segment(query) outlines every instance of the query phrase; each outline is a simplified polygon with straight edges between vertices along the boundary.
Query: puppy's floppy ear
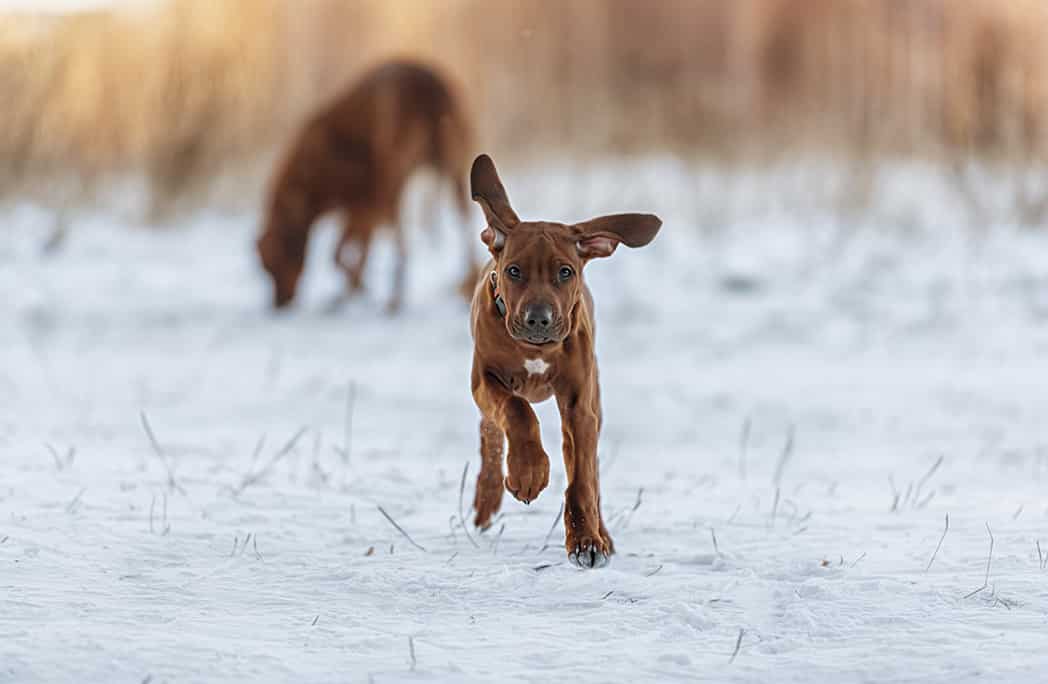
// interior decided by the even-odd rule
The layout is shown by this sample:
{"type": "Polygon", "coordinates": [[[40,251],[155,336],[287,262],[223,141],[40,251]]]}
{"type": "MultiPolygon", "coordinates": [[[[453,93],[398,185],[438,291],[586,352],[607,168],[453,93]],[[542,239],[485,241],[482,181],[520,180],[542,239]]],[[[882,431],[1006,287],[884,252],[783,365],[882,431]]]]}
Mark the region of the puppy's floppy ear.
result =
{"type": "Polygon", "coordinates": [[[493,162],[488,155],[482,154],[475,159],[471,169],[470,178],[472,199],[482,206],[488,225],[480,236],[492,251],[498,251],[503,247],[506,233],[513,229],[520,221],[510,204],[508,196],[500,180],[493,162]]]}
{"type": "Polygon", "coordinates": [[[644,246],[653,240],[662,224],[661,220],[653,214],[630,214],[610,215],[593,219],[573,226],[573,231],[576,237],[576,245],[580,256],[587,259],[611,256],[620,242],[632,248],[644,246]]]}

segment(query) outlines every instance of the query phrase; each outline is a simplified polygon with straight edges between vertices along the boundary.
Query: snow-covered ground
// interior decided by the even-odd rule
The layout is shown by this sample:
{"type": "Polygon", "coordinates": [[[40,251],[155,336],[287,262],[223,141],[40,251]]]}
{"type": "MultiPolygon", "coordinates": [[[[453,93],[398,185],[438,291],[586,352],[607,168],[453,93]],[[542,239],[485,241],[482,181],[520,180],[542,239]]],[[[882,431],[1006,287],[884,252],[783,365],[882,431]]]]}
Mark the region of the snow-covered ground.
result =
{"type": "Polygon", "coordinates": [[[804,204],[815,187],[776,178],[733,182],[661,163],[584,173],[503,174],[523,217],[575,219],[618,210],[655,210],[666,222],[655,245],[591,265],[588,277],[596,296],[606,427],[601,446],[604,510],[619,553],[604,571],[579,571],[566,563],[558,512],[564,481],[555,408],[539,406],[546,444],[555,461],[551,486],[530,508],[505,497],[502,518],[484,535],[457,527],[477,470],[477,415],[468,391],[470,349],[465,306],[451,296],[461,249],[448,216],[439,238],[415,229],[409,306],[397,319],[382,314],[389,259],[383,244],[369,275],[370,293],[333,314],[324,309],[339,284],[329,260],[331,226],[319,234],[304,298],[289,316],[272,316],[252,250],[253,216],[202,215],[175,229],[144,230],[114,214],[79,217],[60,252],[41,257],[48,215],[25,206],[4,209],[0,251],[0,681],[621,681],[1042,681],[1048,666],[1048,574],[1036,544],[1048,555],[1048,234],[970,227],[947,192],[918,172],[901,170],[880,188],[890,197],[869,213],[828,213],[804,204]],[[394,529],[379,506],[418,544],[394,529]]]}

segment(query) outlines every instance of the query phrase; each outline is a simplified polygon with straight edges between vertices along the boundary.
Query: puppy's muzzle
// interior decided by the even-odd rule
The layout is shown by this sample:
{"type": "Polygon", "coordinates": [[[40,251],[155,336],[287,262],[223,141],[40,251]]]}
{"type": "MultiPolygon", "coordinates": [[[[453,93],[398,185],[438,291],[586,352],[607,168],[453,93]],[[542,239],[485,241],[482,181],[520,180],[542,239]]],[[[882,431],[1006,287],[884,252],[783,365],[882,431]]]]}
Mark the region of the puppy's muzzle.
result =
{"type": "Polygon", "coordinates": [[[556,341],[560,338],[560,327],[556,324],[552,305],[545,303],[535,303],[526,306],[514,336],[518,339],[533,344],[544,344],[556,341]]]}

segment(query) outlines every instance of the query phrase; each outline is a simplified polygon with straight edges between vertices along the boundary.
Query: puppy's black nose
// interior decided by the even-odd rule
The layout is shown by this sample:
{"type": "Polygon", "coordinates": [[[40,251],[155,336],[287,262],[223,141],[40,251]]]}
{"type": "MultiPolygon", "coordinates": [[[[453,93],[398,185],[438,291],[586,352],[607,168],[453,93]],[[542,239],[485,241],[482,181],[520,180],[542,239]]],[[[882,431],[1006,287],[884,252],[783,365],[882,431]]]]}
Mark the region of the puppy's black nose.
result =
{"type": "Polygon", "coordinates": [[[552,323],[553,310],[551,305],[542,303],[543,304],[530,304],[525,310],[524,321],[526,329],[530,332],[544,332],[548,330],[552,323]]]}

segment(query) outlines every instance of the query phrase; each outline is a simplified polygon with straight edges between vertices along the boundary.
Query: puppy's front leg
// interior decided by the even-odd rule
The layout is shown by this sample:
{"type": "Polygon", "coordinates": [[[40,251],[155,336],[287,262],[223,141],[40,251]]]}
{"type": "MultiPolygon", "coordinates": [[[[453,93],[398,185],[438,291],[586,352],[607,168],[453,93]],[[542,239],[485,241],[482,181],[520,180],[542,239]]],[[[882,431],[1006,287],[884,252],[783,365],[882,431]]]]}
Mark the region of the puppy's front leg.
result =
{"type": "Polygon", "coordinates": [[[601,418],[601,410],[598,390],[594,379],[585,382],[581,389],[568,387],[556,394],[562,422],[564,460],[568,483],[565,495],[565,510],[564,514],[566,546],[570,561],[579,567],[592,568],[606,565],[615,548],[604,524],[601,513],[597,453],[597,447],[601,418]]]}
{"type": "Polygon", "coordinates": [[[506,489],[516,498],[525,503],[531,503],[549,483],[549,459],[542,447],[539,425],[534,412],[528,402],[512,393],[503,381],[494,373],[485,369],[475,359],[472,383],[474,399],[484,417],[493,421],[505,434],[509,444],[507,463],[506,489]]]}

